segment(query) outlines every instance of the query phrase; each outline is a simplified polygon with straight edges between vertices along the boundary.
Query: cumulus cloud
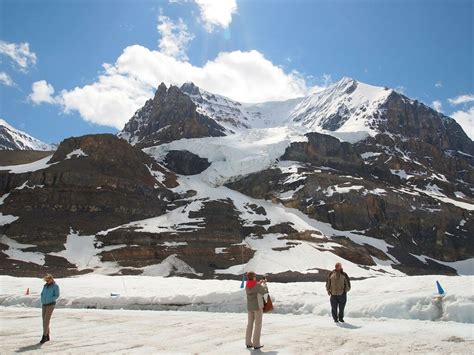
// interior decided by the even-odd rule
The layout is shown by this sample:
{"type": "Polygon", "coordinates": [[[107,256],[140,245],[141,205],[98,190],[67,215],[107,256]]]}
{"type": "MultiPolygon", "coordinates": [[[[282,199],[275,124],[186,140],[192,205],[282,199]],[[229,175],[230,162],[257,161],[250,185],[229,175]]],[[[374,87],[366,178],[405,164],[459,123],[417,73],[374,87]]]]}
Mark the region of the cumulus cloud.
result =
{"type": "Polygon", "coordinates": [[[44,80],[40,80],[42,81],[37,81],[32,84],[32,91],[28,98],[35,104],[48,103],[54,103],[58,100],[53,97],[54,91],[54,87],[50,84],[44,80]]]}
{"type": "Polygon", "coordinates": [[[169,17],[162,15],[158,16],[158,22],[157,29],[161,37],[159,41],[159,49],[163,54],[183,60],[187,60],[186,50],[188,43],[195,37],[188,32],[188,28],[180,17],[177,22],[173,22],[169,17]]]}
{"type": "Polygon", "coordinates": [[[4,41],[0,41],[0,54],[7,57],[15,64],[19,67],[20,71],[27,72],[30,67],[36,64],[37,58],[35,53],[30,51],[29,43],[25,42],[17,44],[15,43],[9,43],[4,41]]]}
{"type": "Polygon", "coordinates": [[[442,110],[442,102],[439,100],[435,100],[432,102],[432,106],[436,111],[440,112],[444,112],[442,110]]]}
{"type": "Polygon", "coordinates": [[[463,94],[465,95],[460,95],[456,97],[452,98],[449,98],[448,100],[452,105],[456,105],[469,103],[474,101],[474,94],[463,94]]]}
{"type": "Polygon", "coordinates": [[[236,0],[194,0],[198,6],[200,10],[200,16],[202,20],[207,31],[212,32],[216,28],[227,28],[230,24],[232,20],[232,16],[237,10],[237,5],[236,0]]]}
{"type": "Polygon", "coordinates": [[[403,94],[405,94],[406,90],[406,88],[402,85],[400,85],[396,87],[395,90],[400,93],[403,94]]]}
{"type": "Polygon", "coordinates": [[[451,117],[455,119],[461,126],[465,132],[471,139],[472,140],[474,140],[474,106],[471,107],[465,111],[460,110],[453,113],[452,113],[451,117]]]}
{"type": "Polygon", "coordinates": [[[443,85],[441,81],[437,81],[439,82],[436,82],[434,86],[437,88],[439,88],[443,87],[443,85]]]}
{"type": "Polygon", "coordinates": [[[2,71],[1,73],[0,71],[0,84],[7,86],[14,86],[14,83],[10,76],[6,73],[2,71]]]}
{"type": "MultiPolygon", "coordinates": [[[[287,73],[280,67],[274,64],[257,51],[244,51],[222,52],[214,59],[207,62],[202,66],[195,66],[188,62],[138,45],[126,47],[114,64],[104,64],[104,70],[94,83],[66,91],[64,90],[52,100],[61,105],[64,111],[77,111],[85,120],[98,124],[110,126],[121,129],[133,114],[138,109],[152,96],[156,87],[161,83],[179,85],[190,80],[205,90],[243,102],[260,102],[274,100],[282,100],[302,96],[308,92],[305,80],[297,71],[287,73]]],[[[50,102],[52,93],[49,89],[49,96],[43,96],[42,102],[50,102]]]]}

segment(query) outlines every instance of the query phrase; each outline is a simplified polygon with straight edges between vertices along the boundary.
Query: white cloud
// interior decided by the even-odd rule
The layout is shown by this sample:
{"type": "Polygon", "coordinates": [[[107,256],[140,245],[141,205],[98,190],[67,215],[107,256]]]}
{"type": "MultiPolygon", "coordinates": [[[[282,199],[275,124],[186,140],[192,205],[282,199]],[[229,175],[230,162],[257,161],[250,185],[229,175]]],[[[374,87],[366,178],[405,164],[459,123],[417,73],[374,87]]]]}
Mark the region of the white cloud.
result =
{"type": "Polygon", "coordinates": [[[465,95],[460,95],[454,98],[449,98],[448,101],[453,105],[465,104],[466,103],[473,102],[474,100],[474,94],[463,94],[465,95]]]}
{"type": "Polygon", "coordinates": [[[236,0],[194,0],[199,7],[201,20],[202,20],[207,31],[212,32],[216,28],[227,28],[230,24],[232,20],[232,16],[237,10],[237,5],[236,0]]]}
{"type": "Polygon", "coordinates": [[[159,48],[162,53],[182,60],[187,60],[186,50],[187,44],[195,37],[188,32],[188,28],[180,17],[177,22],[173,22],[169,17],[162,15],[158,16],[158,22],[157,29],[161,37],[159,41],[159,48]]]}
{"type": "Polygon", "coordinates": [[[436,111],[440,112],[444,112],[442,110],[442,102],[439,100],[435,100],[432,102],[432,106],[436,111]]]}
{"type": "Polygon", "coordinates": [[[474,106],[472,106],[466,111],[457,111],[451,114],[451,117],[455,119],[461,126],[465,132],[471,139],[472,140],[474,140],[474,106]]]}
{"type": "Polygon", "coordinates": [[[402,85],[400,85],[396,87],[395,90],[400,93],[403,94],[405,94],[406,90],[406,88],[402,85]]]}
{"type": "Polygon", "coordinates": [[[443,87],[443,85],[441,81],[437,81],[439,82],[436,82],[434,86],[437,88],[439,88],[443,87]]]}
{"type": "Polygon", "coordinates": [[[4,41],[0,41],[0,54],[7,56],[12,61],[19,67],[21,71],[26,72],[29,67],[36,64],[37,58],[35,53],[30,51],[29,47],[29,43],[25,42],[17,44],[15,43],[9,43],[4,41]]]}
{"type": "Polygon", "coordinates": [[[333,81],[331,75],[326,73],[324,73],[321,78],[323,86],[327,86],[331,84],[332,84],[333,81]]]}
{"type": "Polygon", "coordinates": [[[179,85],[190,80],[205,90],[244,102],[260,102],[272,100],[282,100],[302,96],[308,92],[305,80],[298,72],[287,73],[267,59],[258,51],[247,51],[222,52],[214,59],[209,61],[200,67],[139,45],[134,45],[126,48],[113,65],[104,64],[104,71],[94,83],[62,92],[53,100],[67,111],[77,111],[85,120],[98,124],[110,126],[121,129],[134,113],[138,109],[152,96],[156,87],[161,83],[179,85]]]}
{"type": "Polygon", "coordinates": [[[53,97],[54,91],[54,87],[50,84],[44,80],[40,80],[42,81],[37,81],[32,84],[32,91],[28,98],[35,104],[48,103],[55,103],[56,99],[53,97]]]}
{"type": "Polygon", "coordinates": [[[8,74],[4,72],[0,72],[0,84],[7,86],[14,86],[15,84],[11,78],[8,74]]]}

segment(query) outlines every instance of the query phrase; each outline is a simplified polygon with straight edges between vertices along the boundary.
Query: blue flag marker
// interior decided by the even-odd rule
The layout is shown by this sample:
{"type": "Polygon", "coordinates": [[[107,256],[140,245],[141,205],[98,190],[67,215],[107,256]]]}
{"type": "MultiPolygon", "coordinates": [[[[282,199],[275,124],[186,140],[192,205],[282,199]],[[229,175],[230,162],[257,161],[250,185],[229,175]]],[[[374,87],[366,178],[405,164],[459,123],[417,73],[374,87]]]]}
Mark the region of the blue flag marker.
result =
{"type": "Polygon", "coordinates": [[[441,295],[445,294],[445,291],[444,290],[438,281],[436,281],[437,288],[439,295],[441,295]]]}
{"type": "Polygon", "coordinates": [[[240,287],[242,290],[245,286],[245,275],[242,276],[242,281],[240,287]]]}

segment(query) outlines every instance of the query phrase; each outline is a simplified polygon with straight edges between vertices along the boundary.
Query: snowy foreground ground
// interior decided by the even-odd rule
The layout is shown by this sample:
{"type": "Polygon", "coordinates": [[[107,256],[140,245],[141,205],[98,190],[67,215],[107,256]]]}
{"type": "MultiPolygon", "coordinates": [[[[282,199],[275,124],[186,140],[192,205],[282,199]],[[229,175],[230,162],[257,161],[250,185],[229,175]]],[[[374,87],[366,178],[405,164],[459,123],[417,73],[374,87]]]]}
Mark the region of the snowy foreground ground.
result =
{"type": "MultiPolygon", "coordinates": [[[[56,280],[61,287],[61,298],[53,316],[52,331],[53,341],[40,348],[35,345],[41,334],[39,292],[43,284],[40,279],[0,276],[0,354],[18,351],[33,351],[67,353],[197,353],[244,354],[249,352],[243,346],[243,334],[246,322],[245,295],[238,281],[196,280],[175,277],[169,278],[138,276],[117,277],[92,274],[78,277],[56,280]],[[28,287],[31,294],[24,295],[28,287]]],[[[268,283],[275,306],[275,314],[265,315],[263,332],[264,354],[302,354],[338,352],[345,353],[474,353],[474,277],[421,276],[417,277],[380,277],[353,282],[346,311],[347,325],[335,326],[329,316],[329,302],[323,283],[268,283]],[[435,280],[440,281],[447,292],[442,301],[436,297],[435,280]]]]}
{"type": "MultiPolygon", "coordinates": [[[[9,307],[0,307],[0,315],[2,320],[1,345],[2,354],[18,351],[32,351],[58,353],[191,353],[248,354],[252,352],[245,349],[243,338],[247,315],[240,313],[185,312],[173,311],[86,310],[82,309],[59,309],[55,311],[51,332],[52,341],[40,347],[36,344],[40,338],[40,309],[9,307]]],[[[265,316],[262,340],[265,345],[261,353],[266,354],[308,354],[337,352],[342,353],[470,353],[474,347],[472,324],[407,320],[351,318],[345,326],[334,325],[327,317],[308,315],[288,315],[272,314],[265,316]]]]}

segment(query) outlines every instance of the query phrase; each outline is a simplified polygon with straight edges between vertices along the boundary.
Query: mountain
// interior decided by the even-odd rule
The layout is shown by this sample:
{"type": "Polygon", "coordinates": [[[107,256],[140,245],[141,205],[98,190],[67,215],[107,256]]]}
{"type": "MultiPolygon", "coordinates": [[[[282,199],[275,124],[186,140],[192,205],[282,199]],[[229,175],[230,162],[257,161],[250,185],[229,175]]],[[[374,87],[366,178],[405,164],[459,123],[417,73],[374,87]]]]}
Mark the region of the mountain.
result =
{"type": "MultiPolygon", "coordinates": [[[[87,252],[87,247],[102,249],[94,240],[93,235],[101,230],[134,220],[152,217],[163,214],[175,195],[167,188],[176,186],[175,176],[157,163],[139,149],[110,134],[84,136],[77,138],[68,138],[62,142],[54,153],[36,162],[0,168],[0,188],[4,193],[1,199],[2,214],[0,216],[1,234],[5,236],[13,236],[20,241],[29,243],[28,251],[14,263],[21,266],[20,273],[35,272],[42,273],[41,267],[46,264],[49,269],[60,275],[74,274],[76,266],[69,261],[75,256],[86,258],[80,253],[87,252]],[[79,234],[84,235],[85,246],[73,238],[81,240],[79,234]],[[73,249],[66,248],[65,258],[61,252],[66,245],[73,249]],[[31,262],[35,255],[40,256],[38,262],[31,262]],[[18,222],[9,224],[12,220],[18,222]],[[67,253],[71,253],[71,259],[67,253]]],[[[0,264],[5,272],[3,261],[7,255],[3,254],[0,264]]],[[[21,244],[15,245],[12,252],[20,246],[21,255],[21,244]]],[[[87,258],[93,259],[93,255],[87,258]]]]}
{"type": "Polygon", "coordinates": [[[252,269],[269,275],[276,281],[306,281],[323,280],[336,261],[343,260],[345,269],[354,277],[363,278],[383,275],[444,274],[472,274],[474,257],[474,143],[454,120],[393,90],[364,84],[347,77],[331,86],[306,97],[279,102],[246,104],[207,92],[188,82],[181,87],[160,85],[154,97],[135,113],[118,136],[96,135],[68,139],[62,142],[54,155],[31,163],[0,167],[0,234],[0,269],[7,274],[41,273],[43,266],[65,275],[88,272],[239,279],[243,271],[252,269]]]}
{"type": "Polygon", "coordinates": [[[213,120],[197,112],[195,105],[190,98],[176,87],[172,86],[168,89],[163,82],[158,88],[153,99],[149,100],[145,103],[144,107],[137,111],[127,124],[119,135],[131,143],[143,147],[151,146],[165,143],[182,138],[197,138],[211,136],[220,136],[224,135],[224,128],[213,120]]]}
{"type": "Polygon", "coordinates": [[[28,150],[47,151],[54,150],[53,146],[45,143],[31,136],[26,133],[15,128],[10,125],[4,120],[0,118],[0,150],[28,150]]]}
{"type": "Polygon", "coordinates": [[[248,104],[235,101],[220,95],[210,93],[197,87],[192,83],[184,83],[180,89],[189,96],[195,104],[198,112],[208,116],[227,128],[231,132],[254,128],[268,128],[284,126],[291,126],[300,129],[305,132],[318,132],[332,135],[342,140],[354,142],[385,132],[405,135],[410,137],[422,133],[423,128],[419,126],[421,121],[412,115],[422,111],[427,112],[434,115],[430,119],[435,126],[428,127],[425,131],[431,134],[440,131],[451,133],[451,137],[455,137],[453,143],[459,138],[462,146],[461,150],[470,145],[471,140],[465,135],[461,128],[454,120],[435,111],[419,102],[408,98],[392,89],[365,84],[344,76],[340,81],[322,90],[304,97],[278,102],[269,102],[257,104],[248,104]],[[405,113],[398,111],[401,107],[411,109],[410,117],[404,117],[405,113]]]}
{"type": "Polygon", "coordinates": [[[304,99],[302,98],[291,99],[286,101],[267,102],[258,104],[251,104],[241,103],[223,96],[211,93],[199,88],[191,82],[189,82],[182,85],[180,89],[184,93],[188,95],[195,104],[198,112],[211,118],[226,128],[228,132],[233,133],[251,128],[267,128],[281,126],[286,123],[296,105],[304,99]]]}

